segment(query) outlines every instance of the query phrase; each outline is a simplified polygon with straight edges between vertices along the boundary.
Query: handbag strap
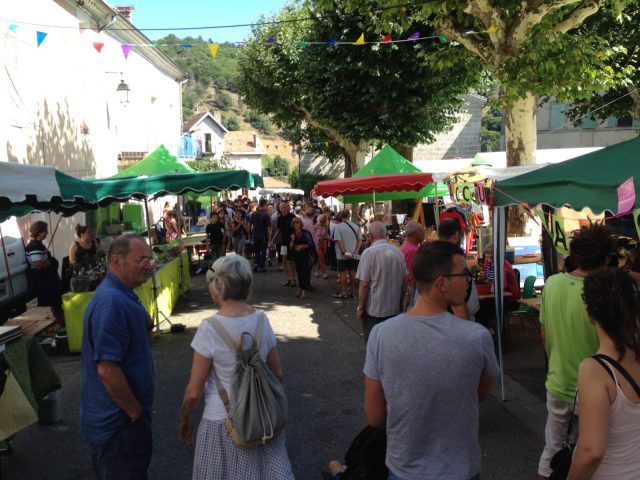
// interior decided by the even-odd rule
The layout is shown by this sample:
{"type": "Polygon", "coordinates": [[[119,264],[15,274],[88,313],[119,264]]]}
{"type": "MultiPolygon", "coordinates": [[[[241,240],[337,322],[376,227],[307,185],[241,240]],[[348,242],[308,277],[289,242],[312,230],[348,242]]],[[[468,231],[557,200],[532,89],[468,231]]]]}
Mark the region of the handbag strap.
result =
{"type": "Polygon", "coordinates": [[[350,222],[345,220],[344,222],[351,230],[356,238],[356,242],[358,239],[358,235],[355,229],[351,226],[350,222]]]}
{"type": "Polygon", "coordinates": [[[640,388],[637,383],[620,363],[608,356],[603,354],[597,354],[592,357],[602,365],[613,379],[613,375],[603,362],[603,360],[607,362],[619,371],[633,388],[638,396],[640,396],[640,388]]]}

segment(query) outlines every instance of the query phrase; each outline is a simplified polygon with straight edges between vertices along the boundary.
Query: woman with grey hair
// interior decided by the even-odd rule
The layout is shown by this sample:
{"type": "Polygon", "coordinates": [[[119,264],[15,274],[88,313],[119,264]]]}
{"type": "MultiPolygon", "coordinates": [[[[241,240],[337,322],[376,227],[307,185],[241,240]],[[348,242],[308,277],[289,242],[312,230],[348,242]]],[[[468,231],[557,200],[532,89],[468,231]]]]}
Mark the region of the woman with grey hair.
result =
{"type": "MultiPolygon", "coordinates": [[[[242,449],[235,444],[225,426],[226,410],[216,388],[216,375],[228,392],[236,366],[236,353],[227,347],[207,318],[200,325],[191,344],[194,354],[191,373],[180,411],[179,434],[185,444],[190,445],[194,444],[194,425],[190,414],[204,396],[205,406],[195,442],[194,468],[192,478],[197,480],[212,479],[294,479],[287,452],[283,433],[267,444],[249,449],[242,449]]],[[[247,303],[253,281],[251,266],[245,258],[239,255],[228,255],[215,261],[208,271],[206,277],[210,294],[213,300],[220,308],[213,316],[235,341],[244,331],[256,337],[259,319],[263,317],[262,343],[258,346],[261,358],[281,382],[283,375],[274,333],[265,314],[247,303]]]]}

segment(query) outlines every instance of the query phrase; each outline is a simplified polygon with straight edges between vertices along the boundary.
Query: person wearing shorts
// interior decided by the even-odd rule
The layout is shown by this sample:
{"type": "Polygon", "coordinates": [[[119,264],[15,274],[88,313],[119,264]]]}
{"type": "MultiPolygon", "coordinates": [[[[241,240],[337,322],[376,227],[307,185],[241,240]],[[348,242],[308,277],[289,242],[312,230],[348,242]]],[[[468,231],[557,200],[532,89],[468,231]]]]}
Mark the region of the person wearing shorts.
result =
{"type": "Polygon", "coordinates": [[[357,226],[350,221],[351,213],[346,209],[339,213],[342,220],[342,222],[334,226],[333,237],[336,247],[337,268],[339,275],[341,291],[333,297],[341,299],[353,298],[353,290],[355,286],[355,277],[358,266],[357,254],[359,251],[362,240],[357,226]],[[347,290],[347,275],[349,278],[352,291],[347,290]]]}

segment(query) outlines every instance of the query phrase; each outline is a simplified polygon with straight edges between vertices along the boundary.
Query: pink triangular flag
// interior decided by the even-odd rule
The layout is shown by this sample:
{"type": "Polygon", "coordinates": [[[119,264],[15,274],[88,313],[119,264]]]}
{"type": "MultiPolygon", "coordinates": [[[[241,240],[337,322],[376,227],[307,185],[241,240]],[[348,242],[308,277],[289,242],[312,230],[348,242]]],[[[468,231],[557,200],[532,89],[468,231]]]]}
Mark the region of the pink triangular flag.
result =
{"type": "Polygon", "coordinates": [[[130,52],[132,49],[132,45],[128,44],[123,44],[122,47],[122,49],[125,59],[128,59],[128,56],[130,52]]]}
{"type": "Polygon", "coordinates": [[[618,207],[617,214],[623,214],[628,212],[632,210],[635,204],[635,192],[634,179],[635,178],[631,177],[623,183],[617,187],[618,207]]]}
{"type": "Polygon", "coordinates": [[[104,43],[97,42],[93,42],[93,45],[95,49],[98,53],[102,53],[101,52],[102,47],[103,49],[104,43]]]}

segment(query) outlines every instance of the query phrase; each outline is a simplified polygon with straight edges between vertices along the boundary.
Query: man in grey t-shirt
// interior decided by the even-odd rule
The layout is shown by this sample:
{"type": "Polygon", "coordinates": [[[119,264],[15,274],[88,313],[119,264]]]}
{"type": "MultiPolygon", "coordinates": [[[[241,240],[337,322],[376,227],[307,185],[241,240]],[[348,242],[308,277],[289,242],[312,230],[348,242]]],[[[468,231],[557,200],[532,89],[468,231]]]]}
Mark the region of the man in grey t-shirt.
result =
{"type": "Polygon", "coordinates": [[[365,411],[368,423],[376,427],[386,427],[387,437],[386,465],[390,468],[390,480],[429,479],[466,480],[479,478],[481,455],[478,436],[479,420],[479,402],[487,398],[498,371],[491,335],[482,325],[462,321],[447,312],[447,306],[463,304],[471,276],[460,248],[448,242],[436,241],[420,248],[413,262],[414,279],[420,296],[411,311],[374,326],[368,342],[365,368],[365,411]]]}

